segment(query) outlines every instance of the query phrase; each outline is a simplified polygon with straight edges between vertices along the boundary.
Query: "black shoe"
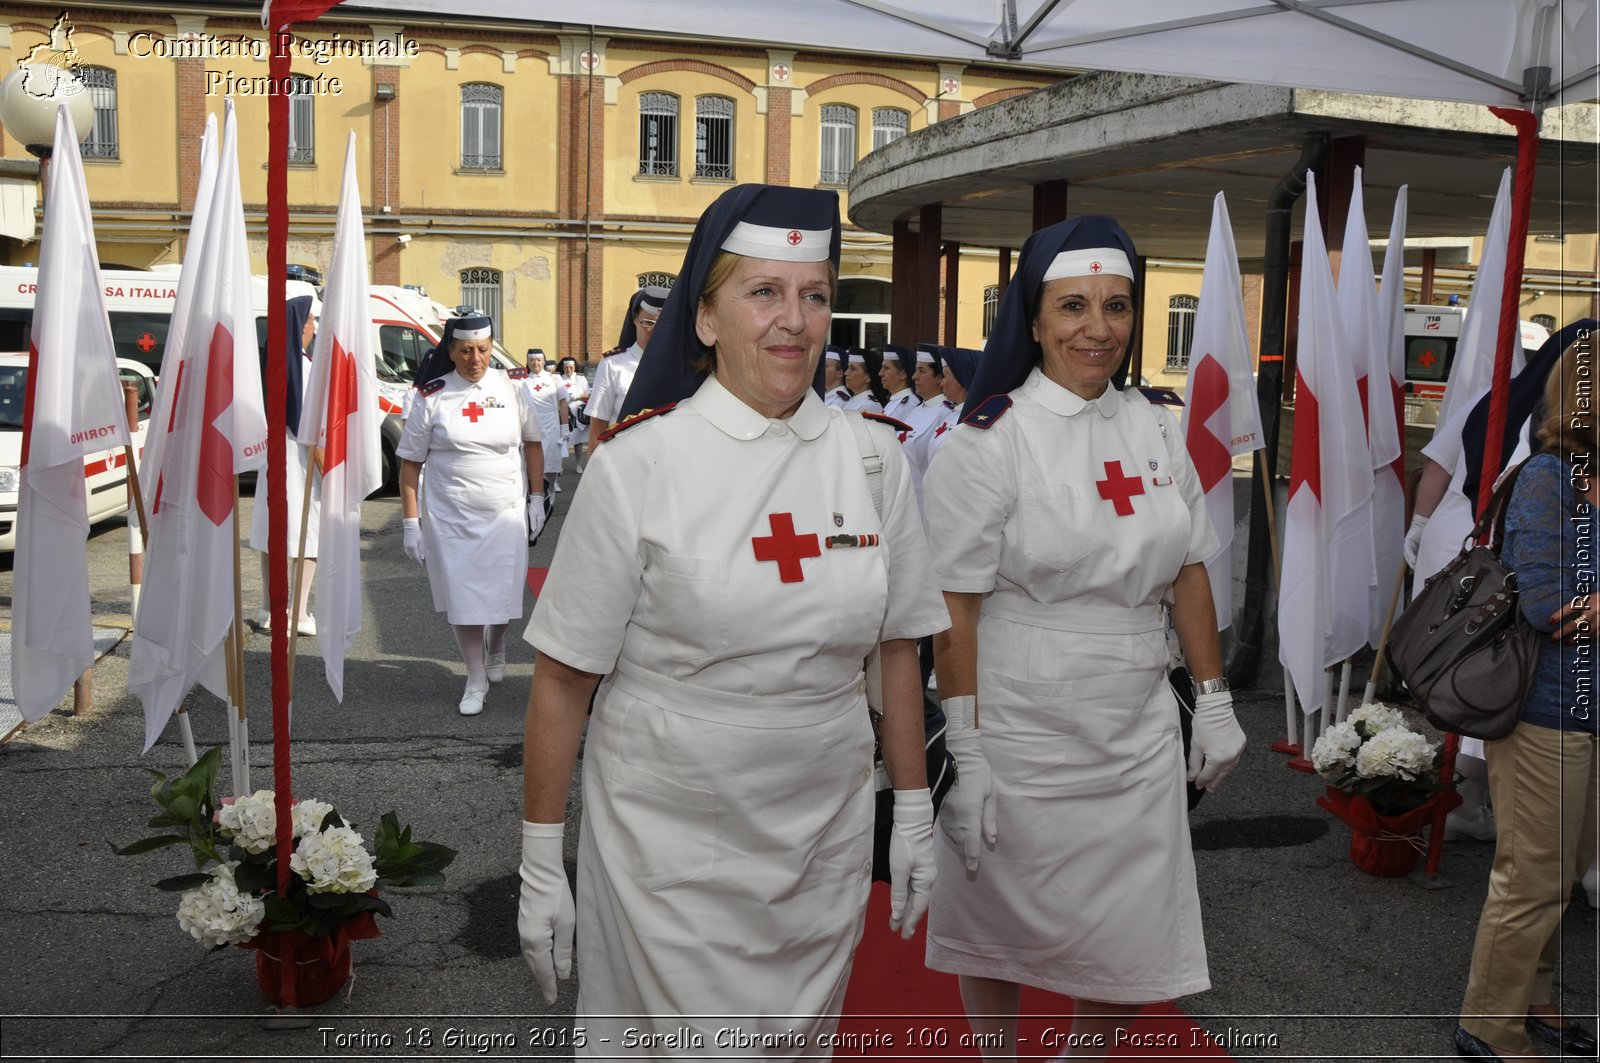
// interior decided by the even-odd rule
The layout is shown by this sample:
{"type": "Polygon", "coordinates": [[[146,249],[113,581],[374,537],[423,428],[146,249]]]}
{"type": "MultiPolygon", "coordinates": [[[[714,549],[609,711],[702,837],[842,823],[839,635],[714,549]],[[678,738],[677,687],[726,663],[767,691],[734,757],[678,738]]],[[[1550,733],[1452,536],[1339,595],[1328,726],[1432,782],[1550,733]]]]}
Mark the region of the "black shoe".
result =
{"type": "Polygon", "coordinates": [[[1458,1055],[1466,1059],[1498,1060],[1502,1058],[1487,1044],[1458,1025],[1455,1031],[1454,1038],[1455,1047],[1458,1055]]]}
{"type": "Polygon", "coordinates": [[[1561,1027],[1554,1026],[1529,1013],[1526,1020],[1526,1030],[1535,1037],[1551,1045],[1559,1046],[1566,1055],[1592,1057],[1596,1055],[1597,1043],[1594,1034],[1576,1021],[1568,1021],[1561,1027]]]}

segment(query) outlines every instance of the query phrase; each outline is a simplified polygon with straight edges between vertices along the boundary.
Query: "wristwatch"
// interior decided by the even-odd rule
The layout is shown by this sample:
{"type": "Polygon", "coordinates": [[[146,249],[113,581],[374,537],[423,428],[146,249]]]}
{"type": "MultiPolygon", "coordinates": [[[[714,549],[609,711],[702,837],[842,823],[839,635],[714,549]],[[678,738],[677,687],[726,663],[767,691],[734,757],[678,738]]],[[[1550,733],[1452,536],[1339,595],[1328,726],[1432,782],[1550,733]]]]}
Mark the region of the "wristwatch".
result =
{"type": "Polygon", "coordinates": [[[1196,694],[1207,694],[1230,691],[1227,679],[1222,676],[1211,679],[1195,682],[1196,694]]]}

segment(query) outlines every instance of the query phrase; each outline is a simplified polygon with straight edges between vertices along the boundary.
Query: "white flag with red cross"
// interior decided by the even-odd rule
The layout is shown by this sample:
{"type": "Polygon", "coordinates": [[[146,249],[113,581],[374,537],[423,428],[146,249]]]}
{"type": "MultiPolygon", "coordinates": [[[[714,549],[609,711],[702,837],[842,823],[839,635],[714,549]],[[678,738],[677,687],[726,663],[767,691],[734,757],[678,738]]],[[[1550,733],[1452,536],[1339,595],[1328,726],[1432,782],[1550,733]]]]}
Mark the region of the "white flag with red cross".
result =
{"type": "Polygon", "coordinates": [[[1233,458],[1264,446],[1246,332],[1239,267],[1232,229],[1223,193],[1214,196],[1212,220],[1189,361],[1183,424],[1187,448],[1205,492],[1208,513],[1219,542],[1219,550],[1206,562],[1219,630],[1229,627],[1232,615],[1232,543],[1235,524],[1232,468],[1233,458]]]}
{"type": "Polygon", "coordinates": [[[57,110],[54,153],[46,195],[36,299],[30,337],[14,563],[11,668],[17,706],[24,720],[33,722],[52,710],[94,658],[87,555],[88,517],[85,477],[86,455],[127,446],[130,440],[77,137],[65,105],[57,110]]]}
{"type": "Polygon", "coordinates": [[[1404,333],[1404,247],[1408,201],[1407,186],[1401,186],[1396,198],[1378,295],[1377,329],[1375,335],[1379,357],[1373,360],[1372,372],[1377,384],[1368,388],[1368,410],[1379,411],[1385,404],[1396,428],[1398,442],[1392,460],[1374,471],[1373,534],[1376,581],[1368,643],[1378,645],[1389,604],[1403,564],[1403,547],[1406,530],[1405,508],[1404,333]]]}
{"type": "Polygon", "coordinates": [[[131,652],[128,687],[143,699],[146,716],[145,749],[152,745],[189,689],[198,681],[223,697],[222,645],[234,618],[235,476],[265,464],[266,427],[237,154],[237,127],[231,99],[226,107],[216,179],[196,270],[186,271],[181,283],[194,286],[181,349],[162,464],[146,478],[155,482],[144,587],[131,652]]]}
{"type": "Polygon", "coordinates": [[[368,267],[357,176],[355,133],[349,135],[329,279],[323,294],[323,312],[316,338],[306,399],[297,436],[324,448],[316,593],[319,643],[324,659],[326,679],[336,699],[342,701],[345,656],[361,627],[361,504],[382,482],[376,361],[368,309],[368,267]]]}

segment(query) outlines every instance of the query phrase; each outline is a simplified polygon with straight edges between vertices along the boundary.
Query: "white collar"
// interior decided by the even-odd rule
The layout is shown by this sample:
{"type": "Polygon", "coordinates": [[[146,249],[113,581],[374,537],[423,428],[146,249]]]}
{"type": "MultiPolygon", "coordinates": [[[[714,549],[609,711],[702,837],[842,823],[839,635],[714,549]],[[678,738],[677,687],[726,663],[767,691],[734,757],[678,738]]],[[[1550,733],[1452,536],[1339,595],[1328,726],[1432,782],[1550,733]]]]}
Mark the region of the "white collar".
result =
{"type": "Polygon", "coordinates": [[[1124,400],[1124,395],[1108,384],[1104,393],[1094,400],[1086,400],[1044,375],[1041,367],[1035,365],[1022,388],[1049,411],[1070,418],[1092,407],[1107,419],[1116,415],[1124,400]]]}
{"type": "Polygon", "coordinates": [[[760,437],[775,423],[785,425],[803,440],[814,440],[825,430],[830,415],[826,406],[810,387],[796,410],[788,419],[771,419],[756,411],[726,388],[713,373],[683,405],[697,412],[716,428],[735,439],[750,440],[760,437]]]}

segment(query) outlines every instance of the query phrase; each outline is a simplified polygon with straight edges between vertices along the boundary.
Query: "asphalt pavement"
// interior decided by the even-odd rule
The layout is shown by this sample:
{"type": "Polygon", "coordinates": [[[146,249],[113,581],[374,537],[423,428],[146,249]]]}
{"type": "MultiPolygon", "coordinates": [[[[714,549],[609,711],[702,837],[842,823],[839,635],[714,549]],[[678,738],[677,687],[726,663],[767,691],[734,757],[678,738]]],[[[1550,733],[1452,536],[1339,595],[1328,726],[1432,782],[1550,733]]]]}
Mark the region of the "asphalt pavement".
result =
{"type": "MultiPolygon", "coordinates": [[[[424,572],[401,551],[398,499],[372,498],[363,509],[364,624],[347,664],[343,705],[328,692],[315,639],[299,640],[292,761],[294,794],[329,801],[366,833],[391,808],[417,835],[459,850],[444,886],[390,892],[396,918],[381,921],[382,937],[355,943],[355,974],[347,990],[324,1004],[283,1015],[265,1001],[255,983],[252,955],[233,948],[209,954],[176,925],[176,897],[149,884],[189,869],[180,849],[119,858],[109,848],[148,834],[150,768],[175,774],[185,767],[175,724],[142,756],[143,709],[126,690],[127,638],[93,668],[94,711],[75,717],[60,709],[0,747],[0,1057],[23,1059],[569,1058],[576,978],[547,1007],[520,957],[515,929],[523,716],[534,656],[513,625],[507,674],[475,719],[457,715],[465,675],[449,626],[431,607],[424,572]]],[[[1347,829],[1312,803],[1323,787],[1268,748],[1284,729],[1279,671],[1274,664],[1236,702],[1250,743],[1242,766],[1191,815],[1213,989],[1178,1002],[1199,1024],[1235,1044],[1235,1059],[1448,1059],[1493,846],[1452,843],[1434,880],[1373,878],[1352,868],[1347,829]]],[[[1579,896],[1566,917],[1558,991],[1569,1015],[1596,1016],[1597,916],[1579,896]]],[[[95,623],[127,627],[126,526],[116,521],[96,527],[90,543],[95,623]]],[[[246,650],[254,786],[272,786],[268,638],[252,634],[246,650]]],[[[199,691],[188,702],[200,748],[228,742],[222,703],[199,691]]],[[[569,462],[555,516],[531,560],[546,566],[580,478],[569,462]]],[[[243,583],[247,616],[259,603],[259,567],[247,551],[243,583]]],[[[10,621],[10,558],[0,562],[0,620],[10,621]]]]}

